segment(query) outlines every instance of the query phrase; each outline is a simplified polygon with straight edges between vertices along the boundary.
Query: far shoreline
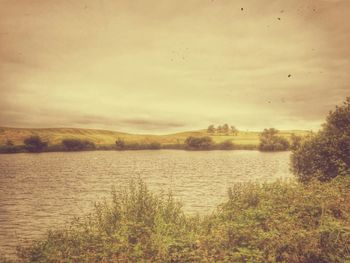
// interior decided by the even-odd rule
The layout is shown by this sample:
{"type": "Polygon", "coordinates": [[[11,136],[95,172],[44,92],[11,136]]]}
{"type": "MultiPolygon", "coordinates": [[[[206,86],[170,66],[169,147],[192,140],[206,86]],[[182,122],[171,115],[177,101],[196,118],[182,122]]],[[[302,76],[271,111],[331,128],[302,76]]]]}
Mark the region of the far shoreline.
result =
{"type": "Polygon", "coordinates": [[[291,150],[275,151],[263,151],[259,150],[257,146],[254,146],[250,147],[238,147],[231,149],[197,149],[175,148],[166,148],[168,147],[157,149],[128,149],[120,150],[110,147],[112,148],[99,148],[95,149],[77,150],[52,150],[48,149],[43,151],[36,152],[32,152],[24,150],[17,151],[13,152],[10,152],[0,151],[0,154],[4,154],[3,155],[7,154],[11,155],[24,153],[25,154],[29,154],[52,153],[63,153],[86,152],[97,152],[95,151],[104,152],[102,151],[109,152],[113,151],[118,152],[124,152],[147,151],[153,151],[172,150],[176,151],[197,152],[203,152],[224,151],[228,152],[235,151],[254,151],[264,153],[288,152],[291,152],[291,150]]]}
{"type": "Polygon", "coordinates": [[[159,149],[176,150],[196,151],[229,150],[256,150],[264,152],[267,151],[284,151],[289,150],[293,143],[293,139],[304,137],[310,134],[310,131],[292,130],[286,131],[279,131],[272,128],[259,132],[243,131],[235,130],[235,132],[223,132],[204,130],[199,130],[166,135],[137,135],[111,131],[70,128],[40,129],[10,128],[0,127],[0,153],[7,154],[29,152],[57,152],[90,151],[103,150],[110,151],[161,150],[159,149]]]}

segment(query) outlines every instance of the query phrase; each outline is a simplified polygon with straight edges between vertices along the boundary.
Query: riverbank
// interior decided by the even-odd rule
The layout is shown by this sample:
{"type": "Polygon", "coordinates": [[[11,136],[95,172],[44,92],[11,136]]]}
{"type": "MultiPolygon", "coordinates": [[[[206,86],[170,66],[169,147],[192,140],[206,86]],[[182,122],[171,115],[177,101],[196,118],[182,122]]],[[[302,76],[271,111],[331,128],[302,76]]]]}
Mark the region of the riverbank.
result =
{"type": "MultiPolygon", "coordinates": [[[[136,143],[128,145],[124,149],[120,149],[115,145],[98,145],[93,148],[74,150],[69,150],[65,149],[62,145],[51,145],[39,152],[61,152],[84,151],[131,151],[154,150],[173,150],[196,151],[202,151],[225,150],[258,150],[258,145],[230,145],[230,147],[224,147],[220,144],[216,144],[208,149],[190,149],[184,144],[171,144],[167,145],[151,144],[143,144],[136,143]]],[[[12,147],[4,146],[0,146],[0,154],[31,153],[22,145],[10,146],[12,147]]]]}
{"type": "Polygon", "coordinates": [[[350,259],[350,177],[339,177],[328,183],[313,182],[305,186],[294,181],[259,184],[251,183],[236,184],[229,189],[227,201],[221,205],[210,215],[199,217],[186,215],[179,204],[171,195],[156,195],[149,191],[144,183],[140,181],[130,184],[129,189],[119,192],[113,191],[111,201],[97,204],[92,214],[78,219],[64,229],[50,231],[45,238],[25,248],[20,248],[17,254],[18,260],[3,260],[3,262],[172,262],[345,262],[350,259]]]}
{"type": "MultiPolygon", "coordinates": [[[[131,134],[112,131],[87,129],[67,128],[34,129],[20,128],[8,128],[2,127],[0,130],[0,153],[9,153],[26,152],[24,144],[24,140],[32,136],[37,136],[48,145],[41,151],[48,152],[52,152],[69,151],[61,144],[65,140],[76,140],[89,142],[95,146],[87,149],[78,149],[81,150],[146,150],[169,149],[178,149],[183,150],[187,149],[185,142],[188,137],[210,137],[214,145],[207,150],[258,150],[260,132],[246,131],[239,131],[236,135],[214,134],[209,133],[205,130],[193,131],[164,135],[151,135],[131,134]],[[121,140],[126,147],[121,148],[116,145],[116,140],[121,140]]],[[[304,136],[309,133],[306,131],[290,130],[292,131],[282,131],[278,134],[288,139],[294,134],[300,136],[304,136]]]]}

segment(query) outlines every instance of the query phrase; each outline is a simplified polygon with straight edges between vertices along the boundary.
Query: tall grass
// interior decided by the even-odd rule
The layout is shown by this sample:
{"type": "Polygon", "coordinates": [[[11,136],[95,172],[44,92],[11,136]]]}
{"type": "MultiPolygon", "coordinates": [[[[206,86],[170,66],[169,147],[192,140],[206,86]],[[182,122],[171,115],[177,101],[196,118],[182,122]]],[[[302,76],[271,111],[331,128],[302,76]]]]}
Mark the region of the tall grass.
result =
{"type": "Polygon", "coordinates": [[[202,217],[192,217],[185,214],[180,205],[171,195],[156,195],[150,192],[142,181],[133,182],[128,189],[120,192],[113,190],[111,201],[96,204],[93,213],[75,221],[65,229],[50,231],[45,238],[28,247],[19,249],[17,262],[321,262],[350,262],[350,177],[340,177],[328,183],[312,182],[306,186],[295,182],[279,182],[264,184],[247,183],[234,185],[228,192],[228,200],[217,208],[212,214],[202,217]]]}

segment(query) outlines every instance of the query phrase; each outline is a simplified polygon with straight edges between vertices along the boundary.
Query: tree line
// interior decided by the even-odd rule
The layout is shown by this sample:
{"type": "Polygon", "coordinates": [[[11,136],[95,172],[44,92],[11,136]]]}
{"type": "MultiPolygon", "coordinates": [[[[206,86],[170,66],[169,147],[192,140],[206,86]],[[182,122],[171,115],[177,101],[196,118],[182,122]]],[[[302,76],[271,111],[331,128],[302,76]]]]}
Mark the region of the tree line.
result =
{"type": "MultiPolygon", "coordinates": [[[[138,142],[126,141],[122,138],[117,138],[114,145],[96,145],[91,141],[74,138],[63,139],[60,144],[54,145],[49,145],[48,142],[37,135],[33,135],[23,139],[23,145],[15,145],[11,140],[7,140],[4,146],[0,148],[0,152],[6,153],[29,152],[33,153],[57,151],[73,151],[102,150],[117,150],[121,151],[126,150],[146,150],[169,149],[200,150],[214,150],[253,149],[257,149],[257,147],[253,145],[235,145],[232,140],[229,139],[219,143],[214,142],[213,138],[209,136],[188,136],[183,143],[171,144],[162,144],[156,141],[146,142],[138,142]]],[[[288,140],[278,135],[278,130],[271,128],[269,129],[265,129],[260,136],[260,144],[258,149],[262,151],[281,151],[288,150],[294,143],[290,144],[288,140]]]]}
{"type": "Polygon", "coordinates": [[[37,135],[33,135],[28,137],[23,140],[23,145],[15,145],[11,140],[7,140],[4,147],[1,148],[1,152],[10,153],[24,152],[37,153],[41,152],[60,151],[77,151],[92,150],[96,149],[96,145],[92,142],[87,140],[77,139],[73,138],[63,139],[60,144],[56,145],[49,145],[47,141],[45,141],[37,135]]]}

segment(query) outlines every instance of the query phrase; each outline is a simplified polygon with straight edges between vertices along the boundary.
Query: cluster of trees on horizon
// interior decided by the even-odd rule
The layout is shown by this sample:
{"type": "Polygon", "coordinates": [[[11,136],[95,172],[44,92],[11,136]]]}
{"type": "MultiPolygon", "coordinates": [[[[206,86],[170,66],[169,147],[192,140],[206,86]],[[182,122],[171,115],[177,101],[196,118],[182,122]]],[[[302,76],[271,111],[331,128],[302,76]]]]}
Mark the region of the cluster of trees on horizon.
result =
{"type": "Polygon", "coordinates": [[[207,133],[212,134],[216,134],[223,135],[221,134],[230,135],[236,136],[238,133],[238,129],[234,126],[232,125],[230,126],[226,123],[222,125],[218,125],[216,128],[214,125],[209,125],[207,129],[207,133]]]}

